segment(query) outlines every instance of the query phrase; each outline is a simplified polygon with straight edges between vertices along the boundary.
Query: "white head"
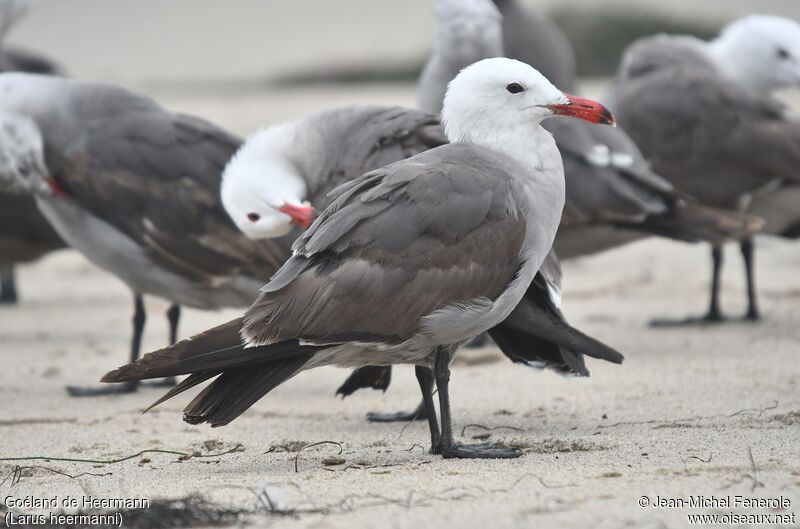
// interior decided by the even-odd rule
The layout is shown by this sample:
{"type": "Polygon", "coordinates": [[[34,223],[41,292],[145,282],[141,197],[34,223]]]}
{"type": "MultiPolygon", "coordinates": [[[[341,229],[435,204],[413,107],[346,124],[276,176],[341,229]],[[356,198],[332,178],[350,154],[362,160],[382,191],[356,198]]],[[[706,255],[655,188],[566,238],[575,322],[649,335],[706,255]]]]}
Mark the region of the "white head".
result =
{"type": "Polygon", "coordinates": [[[221,188],[221,197],[223,205],[240,230],[253,239],[280,237],[287,234],[296,226],[308,227],[314,218],[314,209],[305,203],[306,189],[305,182],[295,166],[283,156],[285,144],[291,141],[290,126],[278,126],[258,131],[246,141],[228,163],[224,171],[221,188]]]}
{"type": "Polygon", "coordinates": [[[778,16],[750,15],[737,20],[725,27],[718,38],[712,41],[709,46],[711,54],[720,69],[735,82],[754,90],[771,90],[786,87],[800,86],[800,25],[792,20],[778,16]]]}
{"type": "Polygon", "coordinates": [[[446,133],[450,141],[483,144],[497,144],[510,134],[522,136],[543,131],[539,125],[542,120],[555,115],[562,115],[581,118],[594,123],[614,124],[613,116],[605,107],[596,102],[562,93],[534,68],[522,62],[505,58],[491,58],[477,62],[464,69],[449,83],[442,113],[446,133]]]}

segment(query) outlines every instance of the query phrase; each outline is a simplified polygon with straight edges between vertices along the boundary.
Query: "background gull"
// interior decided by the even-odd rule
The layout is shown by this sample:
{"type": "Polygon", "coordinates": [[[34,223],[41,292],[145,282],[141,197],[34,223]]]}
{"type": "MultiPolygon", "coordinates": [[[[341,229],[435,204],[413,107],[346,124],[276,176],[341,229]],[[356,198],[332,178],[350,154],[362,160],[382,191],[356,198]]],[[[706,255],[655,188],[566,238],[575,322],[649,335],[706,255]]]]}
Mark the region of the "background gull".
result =
{"type": "MultiPolygon", "coordinates": [[[[796,237],[800,206],[797,182],[800,174],[800,120],[769,94],[770,89],[800,84],[800,26],[791,21],[774,17],[748,17],[732,24],[714,41],[707,43],[694,37],[659,35],[636,42],[626,51],[614,91],[615,106],[619,109],[621,121],[632,134],[659,173],[664,175],[679,188],[714,206],[739,211],[750,210],[765,216],[767,233],[796,237]]],[[[712,280],[709,310],[704,317],[665,323],[719,322],[724,320],[719,305],[722,246],[715,243],[712,247],[712,280]]],[[[753,237],[747,237],[740,245],[745,264],[748,289],[747,320],[758,320],[760,315],[756,298],[753,237]]]]}
{"type": "MultiPolygon", "coordinates": [[[[18,263],[32,261],[53,250],[64,247],[63,242],[38,210],[32,197],[28,196],[0,192],[0,303],[15,303],[19,299],[14,274],[14,265],[18,263]]],[[[32,52],[11,47],[7,44],[8,34],[11,29],[27,12],[30,7],[30,2],[25,0],[1,0],[0,5],[0,71],[22,71],[49,74],[62,74],[61,68],[48,59],[32,52]]],[[[3,158],[0,163],[4,163],[7,159],[3,158]]]]}

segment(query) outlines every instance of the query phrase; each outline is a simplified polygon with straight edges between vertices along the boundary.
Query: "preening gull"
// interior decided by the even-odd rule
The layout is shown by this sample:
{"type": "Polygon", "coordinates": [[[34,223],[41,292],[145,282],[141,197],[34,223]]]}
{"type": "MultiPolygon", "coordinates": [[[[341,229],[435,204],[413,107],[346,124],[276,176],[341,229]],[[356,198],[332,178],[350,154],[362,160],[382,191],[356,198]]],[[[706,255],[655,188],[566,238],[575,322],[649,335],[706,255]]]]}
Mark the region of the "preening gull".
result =
{"type": "MultiPolygon", "coordinates": [[[[220,177],[225,164],[241,143],[239,139],[206,121],[165,110],[149,99],[115,86],[32,74],[0,73],[0,108],[4,121],[3,134],[18,141],[1,143],[3,155],[10,157],[0,175],[4,189],[15,188],[33,194],[39,208],[61,237],[95,264],[122,279],[135,294],[131,359],[137,359],[145,318],[142,293],[162,297],[174,303],[168,312],[171,342],[175,342],[180,305],[209,309],[250,305],[257,290],[284,261],[291,243],[289,238],[255,242],[243,235],[229,219],[219,200],[220,177]]],[[[134,390],[135,382],[117,387],[108,386],[98,390],[73,388],[71,393],[81,395],[134,390]]]]}
{"type": "MultiPolygon", "coordinates": [[[[65,247],[64,243],[37,209],[33,197],[0,192],[0,303],[15,303],[18,299],[17,289],[14,277],[14,265],[18,263],[32,261],[53,250],[65,247]]],[[[52,62],[33,53],[7,47],[7,36],[10,30],[27,11],[30,3],[26,0],[0,0],[0,71],[24,71],[51,74],[58,74],[62,70],[52,62]]],[[[8,132],[1,132],[3,142],[9,141],[8,132]]],[[[6,161],[0,155],[0,165],[6,161]]],[[[0,115],[0,122],[4,121],[0,115]]]]}
{"type": "Polygon", "coordinates": [[[447,457],[516,457],[520,452],[486,445],[466,446],[454,442],[449,404],[449,363],[458,345],[506,320],[523,297],[552,246],[564,201],[563,167],[553,139],[538,123],[555,114],[579,116],[597,123],[611,123],[611,114],[601,105],[568,97],[526,64],[502,58],[484,60],[465,69],[450,83],[442,116],[450,143],[368,173],[335,189],[329,206],[294,244],[294,254],[270,280],[246,315],[106,374],[103,381],[118,382],[184,374],[192,374],[163,399],[220,375],[185,408],[184,419],[191,423],[227,424],[279,384],[303,370],[326,365],[352,367],[414,363],[428,409],[433,411],[433,381],[437,384],[442,419],[441,428],[433,413],[428,416],[433,451],[447,457]]]}
{"type": "MultiPolygon", "coordinates": [[[[631,45],[625,53],[614,91],[615,106],[619,109],[620,118],[652,163],[655,170],[704,203],[735,211],[749,211],[765,216],[767,233],[796,237],[800,220],[800,118],[769,95],[773,88],[800,85],[800,24],[776,17],[751,16],[731,23],[718,38],[708,42],[693,37],[660,35],[643,39],[631,45]]],[[[715,243],[712,247],[712,286],[708,313],[700,319],[692,318],[677,323],[724,321],[718,298],[723,246],[715,243]]],[[[754,277],[754,242],[752,236],[743,239],[740,245],[745,264],[748,289],[747,320],[757,320],[759,316],[754,277]]]]}

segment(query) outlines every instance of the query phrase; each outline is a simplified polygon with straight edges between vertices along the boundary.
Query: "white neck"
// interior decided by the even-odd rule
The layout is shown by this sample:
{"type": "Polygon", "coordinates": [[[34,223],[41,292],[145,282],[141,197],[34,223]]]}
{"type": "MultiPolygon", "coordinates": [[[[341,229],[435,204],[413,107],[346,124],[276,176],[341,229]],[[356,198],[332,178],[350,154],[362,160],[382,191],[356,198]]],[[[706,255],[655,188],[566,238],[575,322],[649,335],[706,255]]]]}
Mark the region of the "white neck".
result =
{"type": "Polygon", "coordinates": [[[719,72],[723,75],[730,81],[740,86],[751,89],[760,90],[768,87],[762,87],[760,83],[755,79],[748,77],[741,68],[737,67],[742,50],[738,50],[725,39],[719,37],[708,42],[706,48],[707,54],[719,72]]]}

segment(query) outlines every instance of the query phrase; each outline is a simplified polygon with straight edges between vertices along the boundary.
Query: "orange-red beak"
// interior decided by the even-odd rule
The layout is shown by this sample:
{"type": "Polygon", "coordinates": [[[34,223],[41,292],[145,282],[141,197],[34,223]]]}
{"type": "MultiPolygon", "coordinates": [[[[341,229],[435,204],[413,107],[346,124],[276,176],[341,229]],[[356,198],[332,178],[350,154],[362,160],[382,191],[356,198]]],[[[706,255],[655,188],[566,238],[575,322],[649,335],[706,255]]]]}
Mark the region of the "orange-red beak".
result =
{"type": "Polygon", "coordinates": [[[306,205],[295,205],[286,203],[277,210],[289,215],[292,219],[291,223],[307,228],[312,224],[316,216],[316,211],[312,206],[306,205]]]}
{"type": "Polygon", "coordinates": [[[574,117],[598,124],[607,124],[612,126],[616,126],[616,122],[614,117],[608,108],[596,101],[567,94],[564,94],[569,102],[565,104],[550,105],[549,107],[555,114],[574,117]]]}

